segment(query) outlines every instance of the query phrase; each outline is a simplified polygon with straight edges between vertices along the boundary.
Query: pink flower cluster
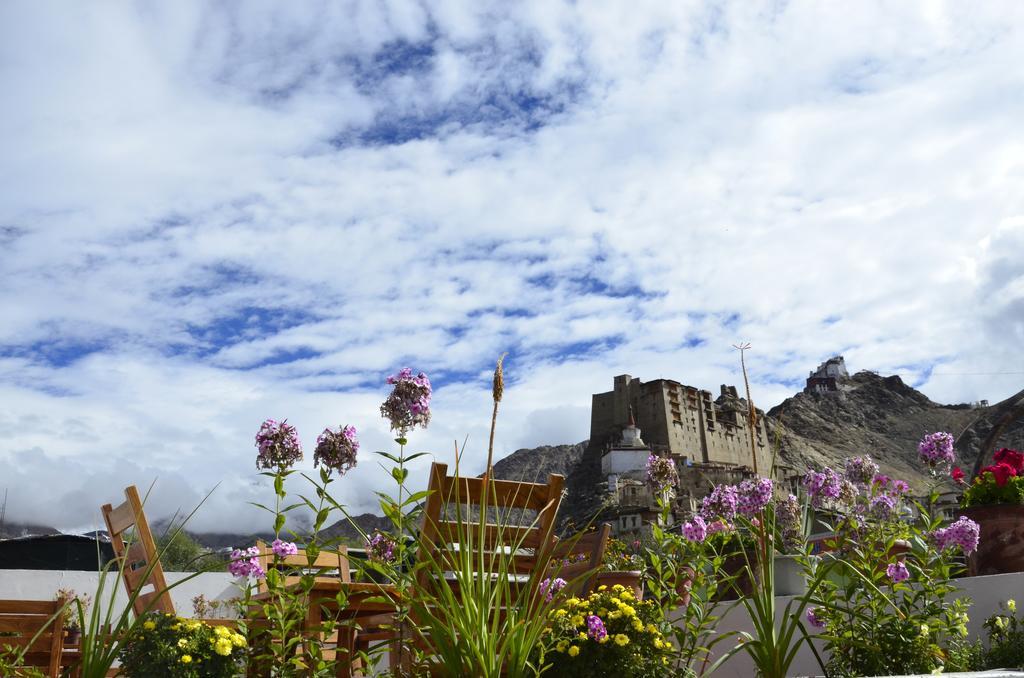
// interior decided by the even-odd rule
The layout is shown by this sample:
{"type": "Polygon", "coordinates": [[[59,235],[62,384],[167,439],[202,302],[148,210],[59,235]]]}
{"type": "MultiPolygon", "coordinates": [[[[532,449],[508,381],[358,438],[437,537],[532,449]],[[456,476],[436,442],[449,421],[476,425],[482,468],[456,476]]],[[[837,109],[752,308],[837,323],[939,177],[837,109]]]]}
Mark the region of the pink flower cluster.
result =
{"type": "Polygon", "coordinates": [[[228,569],[231,574],[236,577],[250,577],[256,579],[263,579],[267,574],[260,564],[259,559],[260,552],[256,545],[243,550],[235,549],[232,551],[228,565],[228,569]]]}
{"type": "Polygon", "coordinates": [[[976,550],[979,542],[980,530],[979,525],[965,516],[961,516],[956,522],[947,527],[935,530],[932,535],[940,549],[959,547],[964,553],[968,555],[976,550]]]}
{"type": "Polygon", "coordinates": [[[553,599],[556,593],[563,589],[567,584],[566,580],[559,578],[555,578],[553,579],[547,578],[540,583],[539,589],[540,593],[544,595],[547,602],[551,602],[553,599]]]}
{"type": "Polygon", "coordinates": [[[820,472],[808,471],[803,480],[803,484],[814,507],[819,508],[831,501],[839,501],[843,493],[843,480],[841,476],[829,467],[820,472]]]}
{"type": "Polygon", "coordinates": [[[395,551],[398,543],[391,536],[378,531],[374,535],[368,542],[367,548],[367,552],[370,558],[379,562],[389,563],[394,561],[396,556],[395,551]]]}
{"type": "Polygon", "coordinates": [[[918,446],[919,459],[933,469],[947,469],[955,462],[954,439],[951,434],[944,432],[936,432],[924,436],[918,446]]]}
{"type": "Polygon", "coordinates": [[[296,429],[285,421],[279,422],[268,418],[261,426],[255,438],[258,451],[256,463],[257,468],[283,470],[293,465],[303,457],[301,446],[296,429]]]}
{"type": "Polygon", "coordinates": [[[774,508],[776,528],[780,531],[784,547],[788,549],[795,549],[800,546],[804,538],[802,510],[797,497],[790,493],[786,498],[780,498],[775,501],[774,508]]]}
{"type": "Polygon", "coordinates": [[[387,383],[395,386],[380,409],[382,416],[390,421],[392,430],[397,431],[402,438],[411,430],[417,427],[426,428],[430,420],[430,405],[432,394],[432,388],[428,377],[422,372],[414,375],[411,368],[405,367],[397,373],[387,378],[387,383]]]}
{"type": "Polygon", "coordinates": [[[708,527],[704,519],[699,515],[695,515],[692,520],[687,522],[682,525],[682,533],[685,538],[690,541],[699,543],[704,541],[708,533],[708,527]]]}
{"type": "Polygon", "coordinates": [[[706,523],[710,523],[720,519],[726,522],[733,521],[737,512],[738,497],[736,487],[731,485],[717,485],[710,494],[703,498],[700,515],[706,523]]]}
{"type": "Polygon", "coordinates": [[[336,431],[326,428],[317,439],[317,445],[313,457],[315,467],[322,463],[327,468],[338,472],[339,476],[356,466],[359,444],[355,427],[351,426],[343,426],[336,431]]]}
{"type": "Polygon", "coordinates": [[[845,461],[844,472],[845,477],[852,482],[858,485],[865,486],[871,484],[879,470],[879,466],[872,459],[868,454],[863,457],[855,457],[849,458],[845,461]]]}
{"type": "Polygon", "coordinates": [[[808,608],[806,614],[806,618],[811,625],[816,628],[824,628],[826,624],[821,608],[808,608]]]}
{"type": "Polygon", "coordinates": [[[889,578],[895,584],[909,579],[910,575],[909,571],[906,566],[903,560],[888,565],[886,571],[889,578]]]}
{"type": "Polygon", "coordinates": [[[298,554],[298,549],[296,543],[288,542],[276,538],[272,544],[271,549],[276,556],[280,558],[298,554]]]}
{"type": "Polygon", "coordinates": [[[893,479],[886,475],[882,474],[877,474],[872,481],[872,490],[875,492],[885,493],[890,495],[897,499],[901,498],[909,492],[910,488],[908,483],[902,480],[893,479]]]}
{"type": "Polygon", "coordinates": [[[674,462],[671,458],[657,456],[652,454],[648,458],[646,467],[648,484],[659,492],[674,487],[678,484],[678,473],[674,462]]]}
{"type": "Polygon", "coordinates": [[[774,489],[773,482],[768,478],[745,479],[739,486],[737,492],[737,512],[747,516],[753,516],[759,513],[768,505],[772,498],[774,489]]]}

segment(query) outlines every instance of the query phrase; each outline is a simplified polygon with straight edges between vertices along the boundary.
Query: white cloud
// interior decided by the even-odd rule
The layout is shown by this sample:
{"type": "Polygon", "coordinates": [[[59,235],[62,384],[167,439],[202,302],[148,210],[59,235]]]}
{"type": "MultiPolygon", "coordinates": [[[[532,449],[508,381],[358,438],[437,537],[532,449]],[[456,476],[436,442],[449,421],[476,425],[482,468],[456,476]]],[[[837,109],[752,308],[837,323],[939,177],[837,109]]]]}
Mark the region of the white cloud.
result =
{"type": "Polygon", "coordinates": [[[0,10],[0,80],[11,103],[0,111],[0,315],[0,457],[9,467],[10,516],[64,524],[115,497],[121,486],[158,477],[154,509],[169,510],[222,483],[195,524],[210,528],[259,524],[244,502],[266,496],[253,486],[252,437],[263,417],[291,418],[309,450],[322,426],[353,423],[364,435],[364,459],[339,490],[357,510],[372,508],[372,490],[387,481],[366,452],[388,445],[389,435],[377,412],[384,374],[409,363],[439,380],[434,425],[413,442],[444,457],[468,435],[468,462],[479,467],[486,452],[490,368],[509,349],[509,386],[498,431],[500,455],[526,445],[578,442],[587,435],[590,394],[609,388],[613,374],[674,378],[707,388],[739,381],[733,342],[748,339],[756,401],[774,405],[823,357],[842,350],[853,369],[899,372],[937,401],[996,400],[1020,389],[1024,307],[1021,99],[1024,15],[1016,3],[969,7],[863,2],[839,12],[815,5],[642,3],[604,9],[543,1],[524,4],[446,3],[428,12],[417,2],[222,6],[182,2],[142,11],[119,5],[6,4],[0,10]]]}

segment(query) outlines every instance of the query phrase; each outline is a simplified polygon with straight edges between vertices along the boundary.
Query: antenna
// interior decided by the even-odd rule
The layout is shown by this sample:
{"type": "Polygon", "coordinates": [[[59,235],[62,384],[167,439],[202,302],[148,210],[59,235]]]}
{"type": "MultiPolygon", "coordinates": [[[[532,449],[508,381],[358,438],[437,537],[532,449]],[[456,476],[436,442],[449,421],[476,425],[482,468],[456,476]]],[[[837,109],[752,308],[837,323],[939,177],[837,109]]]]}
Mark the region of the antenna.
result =
{"type": "Polygon", "coordinates": [[[757,422],[757,414],[750,393],[749,383],[745,366],[745,351],[751,348],[750,342],[745,342],[732,347],[740,352],[741,360],[741,366],[744,379],[748,409],[749,437],[751,445],[751,456],[753,464],[753,470],[756,476],[758,474],[757,455],[754,441],[757,422]]]}

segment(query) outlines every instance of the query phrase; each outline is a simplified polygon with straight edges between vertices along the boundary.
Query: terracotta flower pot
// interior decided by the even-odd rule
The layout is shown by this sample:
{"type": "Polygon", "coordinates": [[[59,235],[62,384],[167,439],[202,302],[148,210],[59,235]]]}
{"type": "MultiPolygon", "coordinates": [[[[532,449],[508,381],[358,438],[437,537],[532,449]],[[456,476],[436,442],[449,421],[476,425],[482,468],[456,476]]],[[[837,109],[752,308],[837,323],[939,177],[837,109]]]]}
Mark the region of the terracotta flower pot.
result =
{"type": "Polygon", "coordinates": [[[962,509],[959,513],[978,523],[980,530],[979,545],[977,551],[968,558],[968,571],[970,576],[1010,573],[1024,571],[1024,505],[1006,505],[979,506],[962,509]]]}
{"type": "Polygon", "coordinates": [[[631,589],[638,600],[642,600],[643,594],[641,581],[642,573],[639,571],[602,571],[597,574],[597,578],[596,585],[599,587],[604,585],[610,588],[617,584],[624,586],[626,588],[631,589]]]}

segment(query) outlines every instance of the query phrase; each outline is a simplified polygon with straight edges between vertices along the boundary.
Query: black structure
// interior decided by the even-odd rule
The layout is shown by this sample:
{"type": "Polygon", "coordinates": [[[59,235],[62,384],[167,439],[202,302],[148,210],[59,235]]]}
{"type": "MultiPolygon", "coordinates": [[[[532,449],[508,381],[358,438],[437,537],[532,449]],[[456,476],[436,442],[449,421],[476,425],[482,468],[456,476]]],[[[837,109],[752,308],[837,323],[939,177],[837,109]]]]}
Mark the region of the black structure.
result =
{"type": "Polygon", "coordinates": [[[55,534],[53,535],[38,535],[0,540],[0,569],[67,570],[98,571],[114,556],[110,541],[96,535],[81,535],[55,534]]]}

